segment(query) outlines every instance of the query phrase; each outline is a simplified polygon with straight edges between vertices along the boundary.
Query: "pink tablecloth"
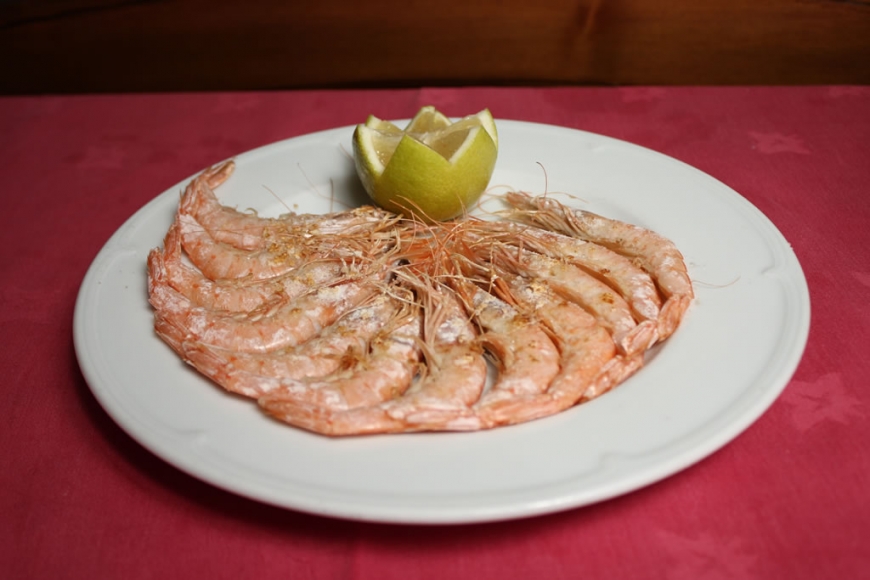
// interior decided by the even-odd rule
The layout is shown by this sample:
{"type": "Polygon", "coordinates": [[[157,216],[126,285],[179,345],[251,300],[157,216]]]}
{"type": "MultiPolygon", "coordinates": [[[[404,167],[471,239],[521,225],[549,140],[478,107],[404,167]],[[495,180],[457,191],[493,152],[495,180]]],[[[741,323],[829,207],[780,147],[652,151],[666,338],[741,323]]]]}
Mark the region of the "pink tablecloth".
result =
{"type": "Polygon", "coordinates": [[[0,233],[0,311],[3,420],[0,424],[0,578],[379,578],[530,578],[560,578],[767,579],[870,578],[870,260],[870,87],[799,87],[795,88],[497,88],[0,98],[0,174],[4,203],[0,233]],[[217,489],[169,466],[128,437],[96,403],[77,365],[72,340],[73,304],[86,269],[105,241],[136,210],[160,192],[215,161],[266,143],[308,132],[358,122],[370,113],[393,118],[408,117],[426,103],[458,116],[489,106],[496,116],[575,127],[644,145],[696,166],[740,192],[771,219],[791,243],[806,273],[814,305],[809,342],[796,374],[775,404],[741,436],[711,457],[659,483],[603,503],[556,514],[509,522],[439,527],[384,525],[328,519],[267,506],[217,489]]]}

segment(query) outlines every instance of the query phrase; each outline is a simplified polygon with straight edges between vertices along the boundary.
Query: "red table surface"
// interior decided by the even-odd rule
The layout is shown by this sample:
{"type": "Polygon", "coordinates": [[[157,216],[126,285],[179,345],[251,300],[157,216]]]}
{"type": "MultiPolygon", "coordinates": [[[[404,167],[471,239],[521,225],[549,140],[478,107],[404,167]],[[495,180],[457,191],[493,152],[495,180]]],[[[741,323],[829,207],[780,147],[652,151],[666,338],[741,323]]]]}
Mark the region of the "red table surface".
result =
{"type": "Polygon", "coordinates": [[[0,310],[3,419],[0,423],[0,578],[379,578],[527,578],[537,572],[544,578],[772,579],[870,578],[870,227],[870,87],[823,86],[765,88],[479,88],[0,98],[0,183],[4,204],[0,234],[0,310]],[[753,426],[713,456],[657,484],[596,505],[524,520],[459,526],[399,526],[328,519],[264,505],[214,488],[162,462],[125,434],[99,406],[78,369],[72,341],[73,305],[85,272],[102,245],[121,224],[154,196],[212,163],[255,147],[312,131],[357,123],[371,113],[388,118],[410,117],[423,104],[433,104],[454,116],[489,107],[497,118],[533,121],[583,129],[640,144],[689,163],[731,186],[765,213],[792,244],[808,279],[812,303],[811,329],[804,357],[783,394],[753,426]]]}

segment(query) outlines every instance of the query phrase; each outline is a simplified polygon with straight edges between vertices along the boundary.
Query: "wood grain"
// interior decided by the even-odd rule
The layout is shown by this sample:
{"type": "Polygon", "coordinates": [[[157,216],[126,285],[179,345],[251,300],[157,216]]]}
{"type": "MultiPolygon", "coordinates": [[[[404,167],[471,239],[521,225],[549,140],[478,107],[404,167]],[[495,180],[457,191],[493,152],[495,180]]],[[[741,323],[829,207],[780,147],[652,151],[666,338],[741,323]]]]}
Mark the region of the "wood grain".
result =
{"type": "Polygon", "coordinates": [[[507,84],[673,85],[678,84],[870,84],[870,0],[443,0],[435,4],[414,0],[319,0],[239,2],[217,0],[0,0],[0,94],[271,89],[318,87],[507,84]]]}

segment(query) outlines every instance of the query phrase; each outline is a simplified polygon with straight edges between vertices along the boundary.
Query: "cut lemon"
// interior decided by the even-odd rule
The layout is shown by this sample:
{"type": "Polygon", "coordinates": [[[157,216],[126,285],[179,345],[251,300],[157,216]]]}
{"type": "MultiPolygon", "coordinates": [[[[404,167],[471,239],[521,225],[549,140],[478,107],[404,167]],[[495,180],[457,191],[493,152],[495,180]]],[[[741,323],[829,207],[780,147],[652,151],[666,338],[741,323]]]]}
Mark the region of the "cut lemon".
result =
{"type": "Polygon", "coordinates": [[[433,107],[422,107],[404,130],[389,122],[370,115],[365,124],[356,126],[353,138],[354,159],[358,175],[372,200],[383,208],[426,221],[440,221],[454,218],[474,206],[488,185],[496,162],[498,141],[495,123],[490,112],[485,110],[453,122],[433,107]]]}

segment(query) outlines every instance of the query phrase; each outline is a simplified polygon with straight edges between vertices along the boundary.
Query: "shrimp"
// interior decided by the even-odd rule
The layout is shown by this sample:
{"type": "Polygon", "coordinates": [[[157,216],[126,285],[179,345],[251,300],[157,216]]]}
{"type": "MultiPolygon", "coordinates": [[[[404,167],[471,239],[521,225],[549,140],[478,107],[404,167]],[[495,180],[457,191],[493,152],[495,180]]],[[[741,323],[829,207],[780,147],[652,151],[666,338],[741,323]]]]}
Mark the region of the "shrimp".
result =
{"type": "Polygon", "coordinates": [[[179,213],[177,217],[179,231],[183,248],[194,265],[208,278],[215,281],[244,279],[253,280],[262,280],[282,275],[296,268],[304,259],[301,250],[290,254],[276,254],[266,249],[251,251],[240,249],[228,244],[215,240],[201,224],[187,214],[179,213]]]}
{"type": "Polygon", "coordinates": [[[192,180],[185,189],[179,205],[179,213],[187,215],[200,225],[214,241],[243,250],[255,251],[267,250],[272,241],[284,233],[291,232],[307,237],[354,233],[398,221],[399,217],[372,206],[364,206],[348,211],[324,215],[290,213],[274,218],[265,218],[252,213],[244,213],[221,204],[213,190],[225,181],[234,170],[234,161],[227,161],[220,165],[210,168],[192,180]]]}
{"type": "Polygon", "coordinates": [[[495,357],[499,367],[497,378],[489,390],[483,394],[474,406],[475,412],[484,425],[493,425],[504,421],[502,408],[511,408],[511,402],[516,396],[543,393],[560,370],[559,351],[541,324],[520,313],[512,306],[482,289],[463,277],[452,277],[449,282],[462,299],[473,318],[484,330],[479,339],[495,357]]]}
{"type": "Polygon", "coordinates": [[[422,316],[418,308],[399,316],[371,340],[371,350],[359,359],[352,367],[331,376],[310,380],[273,379],[265,381],[267,388],[259,400],[263,408],[275,407],[283,404],[315,406],[319,408],[341,411],[373,405],[399,396],[409,388],[417,371],[420,352],[418,345],[422,316]]]}
{"type": "Polygon", "coordinates": [[[242,352],[268,352],[297,345],[319,334],[324,327],[332,323],[342,314],[376,293],[385,272],[376,272],[364,277],[336,281],[329,285],[322,286],[291,301],[283,301],[246,313],[228,313],[216,311],[194,305],[189,299],[160,280],[150,280],[150,302],[159,315],[173,325],[187,329],[186,340],[195,341],[230,350],[242,352]]]}
{"type": "Polygon", "coordinates": [[[520,248],[513,251],[500,247],[494,247],[490,249],[492,259],[502,266],[516,273],[544,280],[561,296],[580,305],[589,311],[601,325],[613,335],[613,340],[622,352],[630,354],[646,351],[656,338],[656,326],[654,322],[645,321],[640,324],[636,322],[626,301],[611,288],[596,278],[574,265],[520,248]]]}
{"type": "Polygon", "coordinates": [[[282,227],[271,234],[272,239],[267,248],[253,251],[244,250],[215,240],[202,225],[186,214],[178,214],[177,218],[183,248],[194,265],[210,280],[264,280],[283,275],[305,263],[322,258],[330,258],[347,262],[370,262],[394,250],[396,238],[400,235],[401,229],[394,227],[395,219],[386,218],[380,213],[359,212],[359,215],[350,212],[348,219],[338,220],[330,226],[323,224],[312,227],[282,227]]]}
{"type": "Polygon", "coordinates": [[[214,281],[204,276],[201,271],[188,265],[183,261],[178,222],[170,227],[164,240],[164,249],[153,249],[148,258],[149,275],[154,279],[163,279],[173,288],[190,300],[192,304],[212,310],[220,310],[232,312],[248,312],[282,300],[295,298],[317,286],[330,283],[341,275],[350,273],[348,267],[336,260],[322,260],[303,265],[283,275],[261,281],[245,282],[234,280],[214,281]]]}
{"type": "Polygon", "coordinates": [[[534,197],[524,193],[512,192],[506,195],[507,203],[517,209],[516,216],[551,230],[574,236],[599,244],[636,260],[643,269],[650,273],[666,300],[661,309],[657,322],[658,341],[664,340],[675,331],[694,296],[693,289],[682,254],[671,241],[650,230],[582,210],[569,208],[554,200],[546,197],[534,197]]]}
{"type": "Polygon", "coordinates": [[[580,267],[598,277],[612,287],[626,300],[638,322],[645,320],[656,320],[660,314],[661,300],[654,282],[649,274],[637,266],[629,259],[609,249],[582,239],[519,224],[507,222],[481,222],[486,224],[486,228],[508,244],[521,246],[552,258],[559,259],[580,267]]]}
{"type": "MultiPolygon", "coordinates": [[[[518,395],[502,404],[499,414],[490,426],[520,423],[556,414],[576,404],[601,380],[600,376],[611,368],[619,369],[623,367],[622,356],[617,354],[614,342],[609,334],[592,316],[579,306],[558,296],[548,285],[536,280],[532,280],[502,272],[494,282],[496,292],[506,300],[531,310],[548,327],[550,334],[560,351],[561,370],[544,393],[518,395]]],[[[635,364],[643,358],[638,355],[628,356],[635,364]]]]}
{"type": "Polygon", "coordinates": [[[157,332],[186,362],[227,390],[250,397],[260,396],[275,388],[275,383],[264,378],[299,380],[325,377],[331,374],[352,368],[367,354],[370,342],[379,338],[399,315],[400,309],[394,298],[386,294],[380,294],[342,316],[319,335],[297,346],[266,353],[245,353],[228,350],[186,339],[185,334],[162,318],[156,324],[157,332]]]}
{"type": "Polygon", "coordinates": [[[278,220],[263,218],[251,213],[244,213],[220,204],[213,190],[226,181],[235,170],[235,163],[231,160],[209,168],[193,179],[186,187],[179,205],[179,212],[189,216],[198,223],[217,241],[240,249],[251,250],[265,250],[266,230],[277,224],[278,220]]]}
{"type": "Polygon", "coordinates": [[[486,383],[487,366],[475,339],[475,330],[455,295],[445,289],[426,282],[417,287],[423,298],[425,355],[428,372],[401,396],[373,405],[342,409],[285,399],[263,397],[258,401],[266,413],[284,422],[322,434],[331,436],[435,430],[472,430],[481,428],[481,423],[470,407],[480,396],[486,383]]]}

